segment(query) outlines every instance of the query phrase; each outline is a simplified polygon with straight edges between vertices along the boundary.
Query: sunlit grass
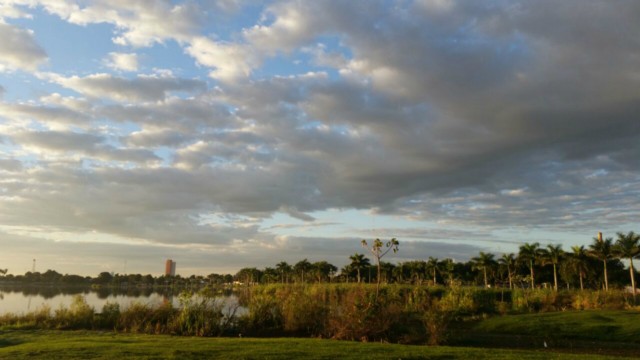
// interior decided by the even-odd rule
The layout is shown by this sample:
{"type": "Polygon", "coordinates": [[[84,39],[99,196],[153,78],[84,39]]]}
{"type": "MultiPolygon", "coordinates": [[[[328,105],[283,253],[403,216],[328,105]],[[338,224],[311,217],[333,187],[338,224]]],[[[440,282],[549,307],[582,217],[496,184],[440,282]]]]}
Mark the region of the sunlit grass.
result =
{"type": "Polygon", "coordinates": [[[494,317],[480,322],[474,329],[486,333],[507,334],[515,334],[545,337],[552,339],[576,339],[585,340],[640,343],[640,311],[619,311],[592,310],[588,311],[573,311],[503,316],[494,317]]]}
{"type": "Polygon", "coordinates": [[[604,357],[552,353],[541,351],[526,351],[441,347],[414,346],[376,343],[364,343],[315,339],[285,338],[264,339],[246,338],[221,338],[179,337],[159,335],[122,334],[99,332],[75,331],[11,331],[0,333],[0,359],[7,359],[252,359],[457,359],[546,359],[550,358],[565,359],[600,359],[604,357]]]}

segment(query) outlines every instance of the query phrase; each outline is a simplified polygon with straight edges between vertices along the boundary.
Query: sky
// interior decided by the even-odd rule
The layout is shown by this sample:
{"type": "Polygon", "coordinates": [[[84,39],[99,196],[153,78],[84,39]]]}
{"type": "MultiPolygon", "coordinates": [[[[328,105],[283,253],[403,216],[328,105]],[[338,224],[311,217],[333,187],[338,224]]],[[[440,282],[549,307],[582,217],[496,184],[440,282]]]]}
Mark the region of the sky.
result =
{"type": "Polygon", "coordinates": [[[18,275],[31,270],[36,258],[36,269],[95,276],[101,272],[162,274],[167,257],[177,262],[177,274],[235,273],[239,268],[272,266],[281,261],[326,260],[341,268],[353,253],[366,253],[359,240],[398,238],[401,249],[383,260],[398,262],[436,257],[465,261],[483,251],[498,254],[516,252],[523,242],[587,246],[598,231],[614,238],[616,231],[639,231],[640,195],[640,2],[633,0],[536,0],[418,0],[284,1],[232,0],[0,0],[0,267],[18,275]]]}

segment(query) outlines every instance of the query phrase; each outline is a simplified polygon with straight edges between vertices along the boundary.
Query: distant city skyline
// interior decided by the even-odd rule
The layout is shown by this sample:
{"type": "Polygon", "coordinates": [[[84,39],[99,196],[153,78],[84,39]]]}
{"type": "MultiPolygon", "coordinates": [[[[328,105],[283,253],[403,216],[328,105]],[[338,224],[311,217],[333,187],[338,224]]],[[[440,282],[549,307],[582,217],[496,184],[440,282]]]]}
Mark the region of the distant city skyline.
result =
{"type": "Polygon", "coordinates": [[[569,246],[589,244],[599,231],[612,238],[616,231],[640,231],[640,122],[637,118],[640,101],[640,59],[636,36],[640,33],[640,3],[597,0],[537,1],[412,0],[408,1],[261,1],[229,0],[207,1],[0,0],[0,161],[0,267],[18,275],[31,270],[35,257],[38,269],[95,276],[103,271],[162,275],[162,262],[169,258],[179,263],[177,274],[235,273],[239,268],[272,266],[281,261],[327,261],[342,268],[353,253],[366,253],[359,240],[397,237],[401,250],[384,260],[396,262],[433,257],[465,261],[481,252],[515,252],[524,241],[569,246]]]}

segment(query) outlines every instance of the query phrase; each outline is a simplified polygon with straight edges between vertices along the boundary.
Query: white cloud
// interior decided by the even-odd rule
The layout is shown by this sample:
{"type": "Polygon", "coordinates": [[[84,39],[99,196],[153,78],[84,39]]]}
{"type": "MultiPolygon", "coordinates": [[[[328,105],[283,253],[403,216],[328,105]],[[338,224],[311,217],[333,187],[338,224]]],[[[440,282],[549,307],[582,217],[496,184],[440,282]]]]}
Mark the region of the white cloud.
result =
{"type": "Polygon", "coordinates": [[[137,54],[133,53],[122,53],[110,52],[109,57],[105,60],[105,64],[115,70],[119,70],[133,72],[138,70],[138,58],[137,54]]]}
{"type": "Polygon", "coordinates": [[[16,5],[19,5],[8,0],[4,0],[0,5],[0,21],[7,18],[33,18],[30,14],[22,10],[16,5]]]}
{"type": "Polygon", "coordinates": [[[204,37],[196,37],[190,41],[189,46],[185,49],[186,53],[193,57],[200,64],[209,67],[214,68],[211,73],[211,77],[224,81],[230,82],[248,77],[251,73],[252,69],[256,67],[260,62],[259,56],[248,46],[240,44],[217,42],[204,37]]]}
{"type": "Polygon", "coordinates": [[[47,62],[47,55],[44,49],[37,43],[31,30],[23,29],[4,23],[0,21],[0,50],[0,71],[17,70],[21,70],[34,71],[41,65],[47,62]]]}
{"type": "Polygon", "coordinates": [[[168,39],[173,39],[183,42],[187,40],[196,33],[202,21],[202,13],[195,2],[174,5],[172,1],[164,0],[96,0],[84,6],[80,6],[70,0],[48,0],[37,2],[48,11],[59,16],[73,24],[84,25],[95,23],[109,23],[115,25],[116,31],[113,42],[120,45],[129,45],[139,47],[144,47],[163,42],[168,39]]]}

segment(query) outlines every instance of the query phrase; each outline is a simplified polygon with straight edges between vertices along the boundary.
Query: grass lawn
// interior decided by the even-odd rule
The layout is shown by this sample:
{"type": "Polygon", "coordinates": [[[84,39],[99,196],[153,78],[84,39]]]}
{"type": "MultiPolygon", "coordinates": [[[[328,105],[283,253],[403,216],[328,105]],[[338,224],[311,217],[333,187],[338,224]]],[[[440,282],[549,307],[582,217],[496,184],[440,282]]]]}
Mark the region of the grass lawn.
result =
{"type": "Polygon", "coordinates": [[[146,335],[119,334],[104,332],[80,331],[58,331],[12,330],[0,332],[0,359],[201,359],[371,359],[551,359],[601,359],[605,357],[555,353],[544,351],[530,351],[485,349],[454,347],[434,347],[371,343],[364,343],[315,339],[285,338],[266,339],[244,338],[199,338],[146,335]]]}
{"type": "Polygon", "coordinates": [[[545,337],[552,339],[557,338],[636,343],[640,344],[640,311],[616,311],[595,310],[591,311],[575,311],[529,314],[521,315],[510,315],[490,318],[479,323],[475,328],[476,330],[491,333],[513,333],[545,337]]]}
{"type": "Polygon", "coordinates": [[[492,347],[497,348],[525,348],[529,349],[543,347],[545,343],[549,348],[559,351],[569,351],[575,353],[606,354],[640,357],[640,311],[619,311],[591,310],[589,311],[574,311],[498,316],[486,319],[454,330],[451,339],[452,344],[459,346],[492,347]]]}

